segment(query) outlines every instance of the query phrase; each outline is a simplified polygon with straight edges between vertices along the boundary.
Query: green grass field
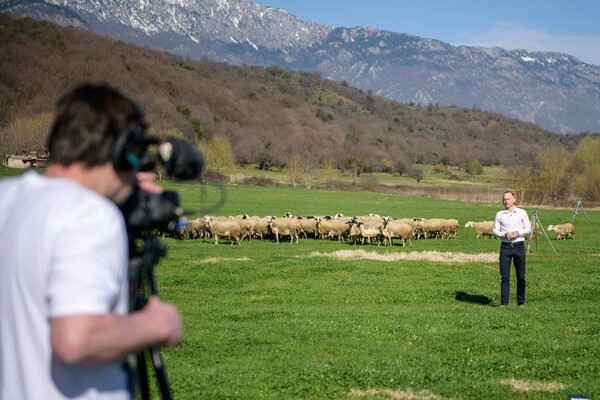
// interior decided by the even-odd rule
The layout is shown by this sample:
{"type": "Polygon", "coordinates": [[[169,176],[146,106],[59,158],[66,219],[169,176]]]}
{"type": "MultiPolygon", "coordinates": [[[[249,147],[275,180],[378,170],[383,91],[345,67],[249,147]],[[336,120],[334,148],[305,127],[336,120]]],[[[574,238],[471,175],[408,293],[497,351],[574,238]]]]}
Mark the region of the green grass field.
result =
{"type": "MultiPolygon", "coordinates": [[[[165,187],[179,191],[183,207],[195,216],[207,212],[213,215],[281,215],[287,211],[298,215],[342,213],[348,215],[375,213],[397,217],[456,218],[460,223],[458,239],[414,241],[411,246],[354,245],[335,241],[303,239],[297,244],[255,240],[234,247],[225,240],[216,246],[208,239],[186,240],[164,239],[169,251],[155,269],[161,298],[175,303],[183,316],[185,335],[181,346],[162,350],[174,399],[566,399],[575,392],[591,399],[600,398],[600,251],[598,230],[600,210],[585,210],[574,219],[570,209],[535,209],[523,206],[529,212],[538,211],[543,226],[570,221],[576,225],[576,238],[557,242],[553,233],[534,242],[528,256],[526,309],[516,308],[514,276],[510,307],[499,309],[498,240],[476,239],[474,231],[463,226],[467,220],[491,220],[502,204],[489,205],[380,194],[235,185],[201,187],[197,184],[162,181],[165,187]]],[[[160,398],[154,387],[153,398],[160,398]]]]}
{"type": "MultiPolygon", "coordinates": [[[[375,213],[400,217],[457,218],[461,226],[458,239],[414,241],[411,247],[355,246],[334,241],[306,239],[297,244],[255,240],[234,246],[199,239],[182,241],[165,239],[170,251],[156,269],[162,298],[178,304],[185,323],[185,339],[180,347],[163,350],[174,397],[182,399],[342,399],[346,398],[433,399],[562,399],[575,392],[596,399],[600,394],[600,323],[598,307],[600,296],[600,250],[597,230],[600,212],[590,210],[573,217],[570,209],[538,209],[543,226],[574,221],[577,232],[573,240],[555,241],[553,232],[533,243],[528,258],[526,309],[516,308],[514,277],[510,307],[499,310],[498,240],[476,239],[474,231],[463,227],[466,220],[492,219],[500,206],[375,194],[234,185],[224,187],[228,197],[220,209],[209,210],[221,191],[211,186],[202,197],[197,185],[166,182],[166,186],[179,190],[186,210],[208,209],[212,215],[281,215],[288,211],[298,215],[341,213],[348,215],[375,213]],[[429,257],[391,261],[372,260],[372,253],[399,258],[415,252],[423,256],[435,251],[442,259],[434,262],[429,257]],[[350,253],[365,250],[355,259],[340,259],[334,254],[342,249],[350,253]],[[481,254],[488,256],[482,261],[467,261],[468,257],[481,254]]],[[[523,206],[532,215],[533,209],[523,206]]]]}

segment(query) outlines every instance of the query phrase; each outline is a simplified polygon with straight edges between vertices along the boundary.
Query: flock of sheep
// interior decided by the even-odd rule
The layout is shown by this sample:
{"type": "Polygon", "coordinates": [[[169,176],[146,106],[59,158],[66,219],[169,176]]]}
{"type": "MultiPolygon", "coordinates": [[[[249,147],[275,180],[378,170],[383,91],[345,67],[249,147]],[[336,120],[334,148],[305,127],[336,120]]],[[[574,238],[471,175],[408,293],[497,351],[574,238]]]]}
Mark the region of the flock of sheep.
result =
{"type": "MultiPolygon", "coordinates": [[[[219,244],[219,239],[226,238],[233,244],[241,244],[242,239],[269,238],[279,243],[281,238],[286,238],[291,243],[298,242],[301,237],[322,239],[349,240],[354,244],[367,244],[374,243],[388,245],[393,245],[396,239],[403,247],[407,241],[411,245],[413,239],[437,238],[441,239],[458,237],[459,220],[438,218],[427,219],[421,218],[398,218],[382,217],[376,214],[348,217],[341,214],[320,216],[296,217],[287,212],[282,217],[268,216],[264,217],[244,215],[226,217],[222,216],[207,216],[186,222],[185,227],[173,234],[180,239],[213,238],[215,244],[219,244]]],[[[478,238],[494,237],[492,230],[494,221],[481,221],[477,222],[467,221],[465,227],[474,229],[478,238]]],[[[549,225],[548,230],[557,232],[557,240],[574,236],[574,228],[571,223],[556,225],[549,225]]],[[[537,235],[537,228],[532,234],[537,235]]]]}

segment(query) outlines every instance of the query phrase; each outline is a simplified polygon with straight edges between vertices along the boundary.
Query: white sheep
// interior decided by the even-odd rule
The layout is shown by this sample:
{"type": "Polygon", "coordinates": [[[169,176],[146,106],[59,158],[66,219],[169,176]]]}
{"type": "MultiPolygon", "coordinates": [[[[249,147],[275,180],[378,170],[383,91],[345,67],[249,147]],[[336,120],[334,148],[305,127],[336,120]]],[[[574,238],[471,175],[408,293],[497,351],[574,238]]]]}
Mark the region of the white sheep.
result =
{"type": "Polygon", "coordinates": [[[318,220],[317,225],[318,233],[321,238],[337,238],[340,242],[345,236],[349,228],[349,224],[348,223],[351,219],[347,217],[342,217],[332,218],[327,216],[318,220]]]}
{"type": "Polygon", "coordinates": [[[318,218],[314,217],[302,217],[298,217],[300,228],[300,233],[305,237],[303,238],[308,238],[308,233],[313,237],[318,238],[318,218]]]}
{"type": "Polygon", "coordinates": [[[264,217],[252,216],[251,218],[255,220],[254,229],[254,234],[255,236],[261,238],[259,239],[264,239],[264,237],[270,234],[269,221],[269,217],[264,217]]]}
{"type": "Polygon", "coordinates": [[[493,232],[494,221],[482,221],[476,222],[468,221],[465,225],[466,228],[474,228],[477,234],[477,239],[481,236],[485,238],[490,237],[494,237],[493,232]]]}
{"type": "Polygon", "coordinates": [[[366,228],[371,228],[378,229],[382,227],[384,223],[384,218],[376,214],[370,214],[363,216],[356,216],[353,218],[354,222],[362,222],[366,228]]]}
{"type": "Polygon", "coordinates": [[[256,219],[246,214],[237,216],[233,219],[240,225],[241,231],[241,237],[242,241],[246,236],[250,242],[255,232],[255,228],[257,221],[256,219]]]}
{"type": "Polygon", "coordinates": [[[296,242],[297,244],[299,241],[299,237],[300,227],[299,220],[292,218],[283,218],[269,217],[269,227],[271,232],[275,237],[277,243],[279,243],[279,236],[290,236],[290,243],[296,242]]]}
{"type": "Polygon", "coordinates": [[[433,237],[434,238],[442,238],[446,237],[446,232],[448,231],[447,224],[445,219],[437,218],[430,219],[422,219],[420,222],[421,235],[425,238],[433,237]]]}
{"type": "Polygon", "coordinates": [[[407,239],[412,246],[413,227],[404,221],[400,220],[392,220],[386,219],[383,226],[379,229],[384,239],[384,244],[386,243],[393,246],[393,238],[401,238],[403,248],[407,239]]]}
{"type": "Polygon", "coordinates": [[[219,237],[226,237],[230,239],[232,244],[236,243],[241,246],[242,230],[239,224],[235,219],[231,218],[222,218],[206,216],[205,219],[206,226],[214,239],[214,244],[217,245],[218,243],[219,237]]]}
{"type": "Polygon", "coordinates": [[[575,233],[574,225],[570,223],[562,223],[564,224],[553,225],[549,225],[548,227],[548,231],[552,231],[556,232],[557,236],[557,240],[564,239],[568,237],[573,237],[575,233]]]}
{"type": "Polygon", "coordinates": [[[372,226],[367,226],[364,222],[360,221],[355,221],[354,223],[359,229],[362,242],[364,244],[365,240],[370,244],[372,239],[376,239],[380,237],[381,233],[381,225],[376,227],[372,226]]]}

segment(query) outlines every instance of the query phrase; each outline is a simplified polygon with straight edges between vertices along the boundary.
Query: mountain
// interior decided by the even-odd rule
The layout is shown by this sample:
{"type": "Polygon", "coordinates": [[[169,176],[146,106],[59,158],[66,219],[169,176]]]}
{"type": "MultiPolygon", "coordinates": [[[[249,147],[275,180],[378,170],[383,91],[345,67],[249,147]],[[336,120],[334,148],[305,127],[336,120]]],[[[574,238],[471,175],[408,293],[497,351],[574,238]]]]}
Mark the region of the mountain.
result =
{"type": "Polygon", "coordinates": [[[199,60],[204,58],[239,65],[277,66],[302,71],[319,72],[324,78],[342,82],[380,96],[406,103],[481,108],[533,123],[557,133],[600,132],[600,67],[584,63],[569,55],[550,52],[509,51],[498,48],[454,46],[435,40],[410,35],[360,27],[332,27],[301,21],[286,11],[261,5],[248,0],[98,0],[93,2],[81,0],[5,0],[0,3],[0,11],[8,11],[14,15],[46,19],[65,25],[78,26],[125,41],[168,51],[179,56],[199,60]]]}

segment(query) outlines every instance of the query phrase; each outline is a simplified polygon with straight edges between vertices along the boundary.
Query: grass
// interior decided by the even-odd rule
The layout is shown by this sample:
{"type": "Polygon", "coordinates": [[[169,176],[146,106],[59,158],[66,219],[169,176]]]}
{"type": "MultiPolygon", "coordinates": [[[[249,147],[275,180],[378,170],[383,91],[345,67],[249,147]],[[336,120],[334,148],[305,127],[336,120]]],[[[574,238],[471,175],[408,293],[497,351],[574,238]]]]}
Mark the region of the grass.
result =
{"type": "MultiPolygon", "coordinates": [[[[600,346],[597,301],[600,296],[599,251],[596,229],[600,216],[597,211],[588,210],[589,220],[584,213],[575,218],[577,233],[574,240],[538,239],[528,256],[528,285],[527,308],[516,308],[513,281],[511,306],[499,310],[499,274],[495,259],[499,242],[475,238],[474,232],[463,227],[455,240],[420,240],[406,247],[353,246],[347,243],[307,239],[293,245],[266,241],[243,242],[242,246],[214,245],[208,240],[181,241],[166,239],[170,253],[156,269],[162,297],[179,305],[185,322],[185,339],[181,346],[164,351],[175,398],[305,399],[382,398],[498,399],[515,398],[565,398],[570,393],[582,393],[593,399],[600,394],[599,373],[600,346]],[[394,255],[415,252],[458,253],[458,261],[340,259],[331,255],[341,250],[394,255]],[[489,254],[493,261],[460,262],[461,254],[480,254],[489,254]]],[[[228,215],[246,213],[259,215],[343,213],[348,215],[375,212],[386,215],[458,218],[462,226],[466,220],[492,219],[499,206],[377,194],[260,187],[238,185],[227,187],[227,202],[213,214],[228,215]]],[[[543,224],[573,221],[570,209],[543,210],[539,214],[543,224]]],[[[185,184],[178,184],[184,206],[193,208],[197,203],[196,190],[185,184]]],[[[216,190],[206,195],[208,199],[216,197],[216,190]]]]}
{"type": "MultiPolygon", "coordinates": [[[[315,184],[324,184],[331,179],[342,182],[351,182],[369,180],[374,180],[385,185],[404,185],[417,187],[421,186],[434,185],[442,187],[475,187],[483,189],[496,188],[501,184],[505,177],[505,168],[497,166],[485,166],[483,174],[470,177],[464,170],[454,166],[447,166],[447,173],[434,172],[434,167],[430,165],[415,164],[414,167],[420,169],[423,173],[423,179],[419,182],[405,174],[401,175],[397,173],[381,173],[363,174],[358,178],[354,177],[348,172],[341,172],[336,170],[324,171],[319,169],[315,184]]],[[[218,171],[229,176],[234,180],[241,181],[245,178],[254,177],[267,178],[282,184],[290,184],[290,174],[285,170],[273,170],[265,171],[252,166],[244,167],[230,167],[218,171]]]]}
{"type": "MultiPolygon", "coordinates": [[[[185,335],[181,346],[162,350],[171,388],[176,399],[535,399],[566,399],[570,393],[581,393],[592,399],[600,397],[600,322],[598,306],[600,295],[600,251],[597,229],[600,218],[599,210],[588,210],[572,219],[571,209],[538,209],[544,229],[550,224],[573,221],[576,227],[576,238],[562,241],[538,239],[528,256],[526,309],[516,308],[514,274],[510,307],[499,310],[498,240],[476,239],[474,231],[463,227],[466,220],[491,219],[501,206],[360,192],[356,193],[238,185],[210,186],[204,191],[194,184],[163,181],[164,186],[179,191],[183,207],[196,215],[210,208],[213,215],[257,214],[262,215],[343,213],[349,215],[373,212],[385,215],[457,218],[461,225],[457,240],[419,240],[407,247],[359,246],[333,241],[306,239],[294,244],[255,240],[236,246],[226,244],[214,245],[208,240],[164,240],[170,250],[155,269],[161,297],[176,304],[183,316],[185,335]],[[339,250],[358,258],[338,258],[339,250]],[[367,259],[364,252],[378,254],[380,259],[367,259]],[[484,260],[470,261],[468,256],[485,255],[484,260]],[[223,192],[227,199],[217,208],[223,192]],[[421,256],[404,259],[414,252],[421,256]]],[[[523,206],[531,215],[533,209],[523,206]]]]}

